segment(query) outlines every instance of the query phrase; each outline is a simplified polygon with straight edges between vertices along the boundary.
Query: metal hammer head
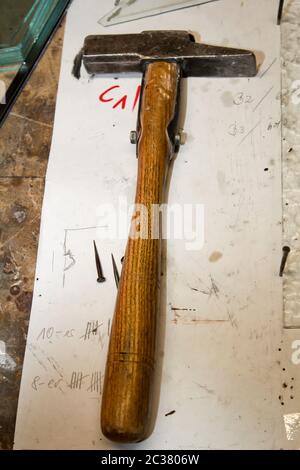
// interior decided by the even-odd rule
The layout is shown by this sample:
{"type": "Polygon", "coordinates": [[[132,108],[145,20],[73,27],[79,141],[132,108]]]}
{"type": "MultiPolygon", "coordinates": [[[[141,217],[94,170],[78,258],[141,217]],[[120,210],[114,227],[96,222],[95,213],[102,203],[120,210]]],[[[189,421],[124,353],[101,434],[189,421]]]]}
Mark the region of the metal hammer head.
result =
{"type": "Polygon", "coordinates": [[[175,61],[181,65],[182,76],[213,77],[252,76],[256,75],[256,60],[253,52],[245,50],[201,44],[195,42],[194,36],[186,31],[147,31],[137,34],[105,35],[95,35],[86,37],[83,52],[83,61],[88,73],[111,73],[143,71],[147,63],[155,61],[175,61]]]}

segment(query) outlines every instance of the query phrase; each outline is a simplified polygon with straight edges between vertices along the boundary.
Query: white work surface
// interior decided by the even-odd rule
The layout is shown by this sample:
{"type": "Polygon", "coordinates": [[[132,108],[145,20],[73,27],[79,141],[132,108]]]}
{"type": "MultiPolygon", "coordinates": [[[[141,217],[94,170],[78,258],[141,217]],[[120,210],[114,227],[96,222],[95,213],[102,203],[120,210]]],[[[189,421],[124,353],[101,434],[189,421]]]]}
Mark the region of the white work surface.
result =
{"type": "Polygon", "coordinates": [[[46,183],[34,295],[22,380],[15,437],[15,449],[113,449],[117,448],[162,449],[240,449],[299,448],[300,405],[296,398],[297,376],[290,359],[291,336],[285,338],[282,319],[282,282],[278,275],[281,253],[280,60],[280,29],[276,26],[277,0],[224,0],[108,28],[101,27],[96,21],[111,8],[111,0],[74,0],[68,14],[53,138],[46,183]],[[165,325],[160,402],[154,432],[148,440],[133,446],[117,446],[101,436],[99,417],[100,403],[110,323],[113,315],[116,291],[111,264],[112,252],[119,267],[126,243],[126,238],[107,240],[100,213],[101,203],[112,203],[117,207],[120,196],[132,202],[134,197],[137,165],[134,146],[129,144],[129,131],[136,126],[137,108],[132,112],[132,105],[140,77],[96,77],[90,80],[86,74],[78,81],[71,76],[73,58],[81,47],[86,35],[137,32],[151,29],[188,29],[199,34],[203,42],[255,50],[261,67],[257,77],[251,79],[191,78],[187,79],[187,110],[184,128],[188,138],[174,164],[169,195],[169,204],[204,204],[204,247],[196,251],[186,250],[185,240],[168,240],[165,307],[161,314],[165,325]],[[107,283],[98,284],[92,243],[95,238],[107,283]],[[119,85],[108,96],[115,100],[102,104],[97,97],[113,85],[119,85]],[[126,93],[128,97],[126,109],[112,106],[126,93]]]}

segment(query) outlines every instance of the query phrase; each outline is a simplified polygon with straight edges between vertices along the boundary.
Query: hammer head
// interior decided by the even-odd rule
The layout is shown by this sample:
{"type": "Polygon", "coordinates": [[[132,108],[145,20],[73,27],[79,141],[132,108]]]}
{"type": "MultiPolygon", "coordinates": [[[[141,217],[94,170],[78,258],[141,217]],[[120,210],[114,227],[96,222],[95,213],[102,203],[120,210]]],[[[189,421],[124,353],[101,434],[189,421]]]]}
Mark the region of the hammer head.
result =
{"type": "Polygon", "coordinates": [[[254,54],[247,50],[207,45],[195,42],[194,36],[186,31],[147,31],[137,34],[105,35],[95,35],[86,37],[83,52],[83,61],[88,73],[98,73],[143,72],[147,63],[155,61],[175,61],[181,65],[182,76],[211,77],[247,77],[256,75],[256,60],[254,54]]]}

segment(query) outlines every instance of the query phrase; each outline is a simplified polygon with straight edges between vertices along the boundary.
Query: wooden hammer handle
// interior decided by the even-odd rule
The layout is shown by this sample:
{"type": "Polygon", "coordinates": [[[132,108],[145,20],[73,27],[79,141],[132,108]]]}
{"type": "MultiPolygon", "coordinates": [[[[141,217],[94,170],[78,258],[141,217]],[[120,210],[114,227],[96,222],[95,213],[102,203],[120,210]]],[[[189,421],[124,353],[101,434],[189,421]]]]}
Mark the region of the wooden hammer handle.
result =
{"type": "Polygon", "coordinates": [[[135,215],[132,220],[130,236],[128,240],[120,281],[114,317],[110,337],[102,400],[101,423],[103,434],[111,440],[122,442],[137,442],[147,438],[151,414],[151,387],[153,380],[155,357],[156,328],[159,300],[160,259],[161,255],[159,230],[157,226],[157,214],[153,208],[163,202],[164,187],[172,148],[168,133],[168,127],[174,116],[179,83],[179,66],[173,62],[154,62],[147,65],[143,85],[140,110],[140,136],[138,144],[138,176],[135,202],[137,206],[135,215]],[[139,230],[140,238],[135,231],[139,230]]]}

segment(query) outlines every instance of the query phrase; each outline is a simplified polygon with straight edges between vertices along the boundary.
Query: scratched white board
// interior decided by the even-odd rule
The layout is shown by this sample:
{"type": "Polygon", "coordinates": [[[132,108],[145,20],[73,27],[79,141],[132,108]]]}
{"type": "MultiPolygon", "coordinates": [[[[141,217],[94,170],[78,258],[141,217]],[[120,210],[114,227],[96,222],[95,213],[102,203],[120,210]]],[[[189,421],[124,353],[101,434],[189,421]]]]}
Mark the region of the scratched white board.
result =
{"type": "Polygon", "coordinates": [[[140,77],[98,77],[91,80],[85,75],[77,82],[71,75],[72,62],[86,35],[142,31],[149,29],[188,29],[199,34],[204,42],[248,48],[256,51],[261,67],[257,78],[249,79],[209,79],[189,78],[187,82],[187,110],[184,128],[188,138],[175,163],[170,187],[169,204],[199,204],[204,206],[204,246],[196,251],[186,249],[186,241],[168,240],[165,307],[162,312],[165,325],[160,399],[155,429],[151,437],[144,442],[127,448],[206,448],[297,448],[296,440],[288,440],[285,415],[296,414],[295,403],[279,397],[284,374],[293,374],[294,384],[298,380],[290,365],[282,366],[282,285],[278,273],[281,249],[280,77],[280,39],[276,19],[277,1],[226,0],[163,15],[109,28],[101,27],[96,21],[111,7],[111,1],[75,0],[68,14],[52,146],[47,175],[34,296],[21,387],[15,437],[15,449],[104,449],[125,448],[108,442],[101,434],[99,416],[102,381],[116,292],[109,255],[113,252],[119,267],[126,243],[125,239],[105,239],[109,224],[100,216],[103,203],[118,205],[120,196],[131,202],[134,196],[137,164],[134,147],[129,144],[128,132],[135,128],[137,107],[132,110],[140,77]],[[107,282],[97,285],[92,240],[96,240],[107,282]],[[114,86],[109,93],[101,96],[113,101],[99,102],[99,95],[114,86]]]}

